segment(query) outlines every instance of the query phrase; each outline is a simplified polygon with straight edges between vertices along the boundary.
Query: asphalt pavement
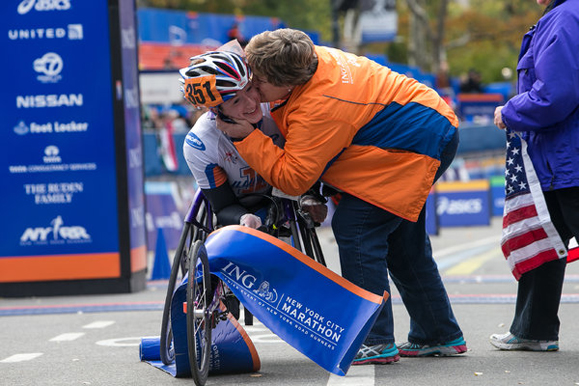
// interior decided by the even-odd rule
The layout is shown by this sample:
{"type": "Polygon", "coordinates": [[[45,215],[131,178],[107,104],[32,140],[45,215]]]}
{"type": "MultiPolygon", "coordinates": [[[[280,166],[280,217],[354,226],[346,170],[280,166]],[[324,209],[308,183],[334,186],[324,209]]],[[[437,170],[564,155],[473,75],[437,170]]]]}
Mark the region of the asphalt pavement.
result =
{"type": "MultiPolygon", "coordinates": [[[[274,335],[258,322],[245,328],[255,344],[261,360],[261,369],[258,373],[215,376],[209,378],[207,385],[438,385],[579,385],[579,332],[575,324],[579,317],[579,263],[569,264],[559,316],[561,320],[560,351],[547,353],[499,351],[488,343],[489,334],[507,331],[513,315],[516,292],[516,282],[510,273],[499,248],[500,219],[495,218],[490,226],[451,228],[443,228],[439,235],[431,237],[434,252],[458,320],[463,330],[469,351],[457,357],[403,358],[398,363],[378,366],[353,366],[345,377],[331,375],[274,335]]],[[[130,294],[20,298],[0,298],[0,385],[193,385],[191,378],[177,379],[139,360],[138,345],[141,337],[158,335],[167,281],[149,281],[146,291],[130,294]]],[[[409,325],[408,316],[397,293],[393,290],[396,338],[401,342],[405,340],[409,325]]],[[[338,272],[337,249],[328,228],[319,232],[329,267],[338,272]]]]}

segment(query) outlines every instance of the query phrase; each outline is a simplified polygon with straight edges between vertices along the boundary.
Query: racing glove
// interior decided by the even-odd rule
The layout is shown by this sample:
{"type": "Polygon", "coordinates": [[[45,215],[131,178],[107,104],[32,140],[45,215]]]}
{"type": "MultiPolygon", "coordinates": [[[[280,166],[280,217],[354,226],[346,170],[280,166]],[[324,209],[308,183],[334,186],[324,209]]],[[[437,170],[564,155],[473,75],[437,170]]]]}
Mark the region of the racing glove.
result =
{"type": "Polygon", "coordinates": [[[242,215],[240,219],[240,225],[249,227],[255,229],[259,228],[262,224],[261,218],[255,215],[250,213],[245,213],[247,214],[242,215]]]}
{"type": "Polygon", "coordinates": [[[316,223],[322,223],[326,219],[328,211],[327,205],[324,202],[312,195],[302,195],[299,200],[299,206],[302,211],[309,214],[312,220],[316,223]]]}

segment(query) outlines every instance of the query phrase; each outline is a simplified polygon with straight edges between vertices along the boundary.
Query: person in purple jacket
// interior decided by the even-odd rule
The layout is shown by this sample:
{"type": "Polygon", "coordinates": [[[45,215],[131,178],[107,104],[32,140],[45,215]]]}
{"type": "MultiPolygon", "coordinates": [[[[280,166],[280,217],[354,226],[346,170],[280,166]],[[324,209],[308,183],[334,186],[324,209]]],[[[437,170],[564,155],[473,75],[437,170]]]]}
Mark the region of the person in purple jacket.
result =
{"type": "MultiPolygon", "coordinates": [[[[528,152],[540,182],[551,219],[565,245],[574,237],[579,241],[579,147],[579,0],[537,0],[538,4],[546,7],[543,15],[536,25],[524,36],[517,69],[518,75],[517,94],[504,105],[496,108],[494,122],[499,128],[520,132],[528,145],[528,152]]],[[[508,333],[491,335],[490,341],[493,346],[505,350],[555,351],[559,349],[558,337],[560,324],[558,313],[566,265],[566,259],[559,259],[542,265],[522,275],[519,281],[515,315],[508,333]]]]}

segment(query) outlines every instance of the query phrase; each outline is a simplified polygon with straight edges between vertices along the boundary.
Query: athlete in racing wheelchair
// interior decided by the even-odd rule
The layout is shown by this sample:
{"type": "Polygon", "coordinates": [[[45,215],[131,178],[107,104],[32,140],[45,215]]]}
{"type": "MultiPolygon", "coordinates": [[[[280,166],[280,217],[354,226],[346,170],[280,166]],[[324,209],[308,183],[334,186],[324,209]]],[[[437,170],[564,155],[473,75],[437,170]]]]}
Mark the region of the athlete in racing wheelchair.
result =
{"type": "MultiPolygon", "coordinates": [[[[324,199],[315,187],[306,194],[293,200],[274,196],[270,185],[241,158],[232,142],[236,140],[217,128],[217,118],[224,121],[247,120],[268,135],[276,145],[283,147],[284,139],[271,117],[268,104],[261,104],[259,92],[251,84],[250,71],[244,61],[242,49],[234,44],[229,43],[219,51],[210,52],[191,58],[191,65],[181,70],[184,97],[196,107],[205,107],[210,109],[199,118],[186,137],[184,144],[184,156],[199,188],[185,219],[185,225],[174,261],[163,316],[161,336],[161,358],[166,365],[171,362],[170,306],[179,266],[184,275],[189,248],[198,240],[203,240],[215,227],[237,224],[266,231],[278,237],[291,236],[292,243],[300,250],[303,243],[305,253],[325,265],[314,227],[325,219],[327,212],[324,199]]],[[[235,317],[239,319],[239,304],[232,295],[226,298],[227,306],[235,317]]]]}

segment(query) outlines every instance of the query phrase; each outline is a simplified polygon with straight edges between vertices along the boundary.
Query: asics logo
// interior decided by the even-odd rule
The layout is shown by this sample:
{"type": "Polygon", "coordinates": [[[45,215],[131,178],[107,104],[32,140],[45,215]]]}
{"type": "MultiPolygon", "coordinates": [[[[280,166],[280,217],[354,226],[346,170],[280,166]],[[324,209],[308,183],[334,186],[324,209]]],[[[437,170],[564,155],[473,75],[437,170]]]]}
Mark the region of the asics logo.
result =
{"type": "Polygon", "coordinates": [[[26,14],[33,8],[38,11],[50,11],[54,10],[61,11],[70,9],[71,5],[69,0],[24,0],[18,5],[17,10],[18,14],[22,15],[26,14]]]}

